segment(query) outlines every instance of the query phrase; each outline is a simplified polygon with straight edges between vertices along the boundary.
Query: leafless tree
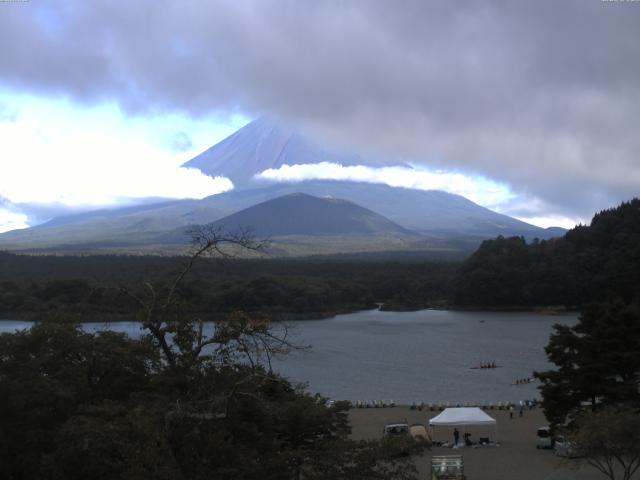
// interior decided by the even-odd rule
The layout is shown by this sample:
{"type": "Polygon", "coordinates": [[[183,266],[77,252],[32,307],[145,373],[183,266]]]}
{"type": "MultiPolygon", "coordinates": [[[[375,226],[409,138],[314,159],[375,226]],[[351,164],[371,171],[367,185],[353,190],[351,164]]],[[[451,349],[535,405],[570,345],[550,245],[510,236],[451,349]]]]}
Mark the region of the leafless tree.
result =
{"type": "Polygon", "coordinates": [[[266,242],[255,240],[249,229],[241,229],[231,232],[205,225],[192,228],[189,233],[192,239],[192,250],[183,267],[167,286],[159,287],[150,281],[145,282],[143,291],[138,293],[126,288],[126,293],[136,301],[140,308],[142,327],[159,349],[166,364],[173,368],[188,368],[208,362],[222,366],[244,361],[253,366],[260,364],[271,370],[271,361],[274,355],[287,353],[297,347],[290,341],[287,326],[281,325],[276,329],[267,319],[256,319],[240,312],[230,315],[227,319],[213,323],[208,333],[204,318],[187,318],[178,306],[179,288],[199,258],[207,256],[230,258],[244,252],[263,252],[266,242]]]}
{"type": "Polygon", "coordinates": [[[640,467],[640,412],[637,408],[608,406],[598,411],[585,412],[576,422],[576,427],[566,435],[570,442],[571,447],[583,462],[595,468],[611,480],[630,480],[640,467]]]}

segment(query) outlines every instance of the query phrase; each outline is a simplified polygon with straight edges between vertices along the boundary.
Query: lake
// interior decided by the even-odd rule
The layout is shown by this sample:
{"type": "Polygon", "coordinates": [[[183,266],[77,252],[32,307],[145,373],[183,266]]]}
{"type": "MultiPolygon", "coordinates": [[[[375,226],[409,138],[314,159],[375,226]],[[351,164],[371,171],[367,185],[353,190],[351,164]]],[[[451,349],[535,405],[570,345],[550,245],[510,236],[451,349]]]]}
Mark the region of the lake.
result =
{"type": "MultiPolygon", "coordinates": [[[[530,376],[532,371],[550,369],[544,351],[554,323],[575,324],[577,315],[551,316],[526,312],[471,312],[428,310],[413,312],[386,312],[371,310],[336,316],[330,319],[286,322],[296,343],[311,345],[311,350],[304,352],[295,352],[274,362],[274,369],[296,382],[307,381],[309,390],[335,399],[362,400],[394,400],[398,403],[425,402],[501,402],[538,398],[538,382],[515,386],[511,385],[514,379],[530,376]],[[504,367],[495,369],[470,369],[480,363],[491,361],[504,367]]],[[[88,331],[106,329],[125,332],[135,338],[141,332],[137,322],[119,322],[107,324],[86,323],[83,327],[88,331]]],[[[30,322],[0,321],[0,332],[30,327],[30,322]]]]}

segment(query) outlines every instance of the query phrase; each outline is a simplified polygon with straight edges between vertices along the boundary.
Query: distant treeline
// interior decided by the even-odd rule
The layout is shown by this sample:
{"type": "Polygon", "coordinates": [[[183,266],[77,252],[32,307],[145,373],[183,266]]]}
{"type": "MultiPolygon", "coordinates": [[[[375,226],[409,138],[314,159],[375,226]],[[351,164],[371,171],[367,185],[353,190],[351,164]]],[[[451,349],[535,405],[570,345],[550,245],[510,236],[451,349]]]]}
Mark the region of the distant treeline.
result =
{"type": "MultiPolygon", "coordinates": [[[[640,294],[640,200],[635,200],[596,214],[590,226],[577,226],[561,238],[527,243],[523,237],[499,238],[483,242],[477,251],[463,262],[425,260],[413,257],[381,261],[373,257],[282,259],[206,259],[196,265],[188,282],[183,283],[179,292],[183,309],[212,319],[238,309],[276,319],[317,318],[373,307],[379,302],[384,310],[412,310],[430,307],[467,308],[526,308],[552,306],[579,308],[587,303],[615,296],[628,300],[640,294]]],[[[0,253],[0,318],[39,318],[74,315],[78,320],[132,319],[139,306],[125,291],[134,292],[149,281],[167,286],[187,260],[183,257],[106,255],[98,256],[28,256],[0,253]]]]}
{"type": "MultiPolygon", "coordinates": [[[[183,308],[196,314],[212,318],[238,309],[275,318],[314,318],[375,307],[376,303],[385,303],[385,308],[403,310],[445,304],[448,292],[447,287],[459,263],[419,261],[378,261],[313,259],[301,260],[274,260],[206,259],[195,266],[188,282],[182,284],[179,292],[183,308]]],[[[54,318],[72,315],[78,320],[100,320],[133,319],[139,307],[129,293],[140,291],[146,281],[167,286],[185,263],[185,258],[118,256],[31,256],[0,253],[0,318],[54,318]]]]}
{"type": "Polygon", "coordinates": [[[485,241],[476,252],[463,263],[451,285],[451,302],[460,306],[524,307],[556,305],[563,305],[570,308],[611,297],[618,297],[627,301],[640,293],[640,199],[635,199],[616,208],[603,211],[594,216],[590,226],[579,226],[567,232],[564,237],[545,241],[535,241],[529,244],[521,237],[503,238],[485,241]]]}

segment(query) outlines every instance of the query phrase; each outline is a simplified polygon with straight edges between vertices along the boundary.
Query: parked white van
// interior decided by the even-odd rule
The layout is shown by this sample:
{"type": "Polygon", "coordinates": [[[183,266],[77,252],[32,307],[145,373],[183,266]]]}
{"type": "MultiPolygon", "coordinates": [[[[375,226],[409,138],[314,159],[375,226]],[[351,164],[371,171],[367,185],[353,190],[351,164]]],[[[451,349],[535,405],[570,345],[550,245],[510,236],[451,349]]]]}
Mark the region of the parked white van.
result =
{"type": "Polygon", "coordinates": [[[554,447],[554,443],[553,439],[551,435],[551,430],[549,426],[545,426],[537,429],[537,441],[536,448],[541,449],[551,449],[554,447]]]}

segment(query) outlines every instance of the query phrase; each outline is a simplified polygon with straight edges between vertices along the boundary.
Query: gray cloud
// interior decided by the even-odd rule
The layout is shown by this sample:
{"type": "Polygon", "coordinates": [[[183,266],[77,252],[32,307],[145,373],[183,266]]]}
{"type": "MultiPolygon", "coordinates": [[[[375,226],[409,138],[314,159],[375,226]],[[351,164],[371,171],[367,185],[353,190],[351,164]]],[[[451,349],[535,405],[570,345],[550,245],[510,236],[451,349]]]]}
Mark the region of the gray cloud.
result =
{"type": "Polygon", "coordinates": [[[585,0],[520,2],[380,1],[288,1],[200,2],[195,0],[62,2],[53,0],[3,8],[0,14],[0,40],[11,48],[0,51],[0,82],[14,88],[67,95],[82,103],[113,99],[135,115],[174,109],[196,116],[216,111],[239,110],[251,114],[270,113],[328,140],[368,151],[425,162],[436,167],[460,168],[506,182],[518,193],[539,199],[539,207],[561,214],[588,217],[592,212],[640,193],[638,114],[640,110],[640,3],[585,0]]]}
{"type": "Polygon", "coordinates": [[[24,223],[32,226],[40,224],[49,220],[55,217],[70,215],[88,210],[88,206],[70,207],[62,204],[20,203],[15,203],[0,195],[0,232],[10,229],[9,227],[14,226],[19,223],[24,223]]]}
{"type": "Polygon", "coordinates": [[[0,208],[3,208],[8,210],[11,209],[11,210],[15,209],[15,208],[14,204],[7,199],[1,195],[0,196],[0,208]]]}
{"type": "Polygon", "coordinates": [[[7,199],[0,195],[0,233],[11,230],[25,227],[27,218],[25,214],[15,205],[7,199]]]}
{"type": "Polygon", "coordinates": [[[178,152],[184,152],[193,148],[193,143],[190,137],[184,132],[178,132],[174,134],[171,140],[171,149],[178,152]]]}

